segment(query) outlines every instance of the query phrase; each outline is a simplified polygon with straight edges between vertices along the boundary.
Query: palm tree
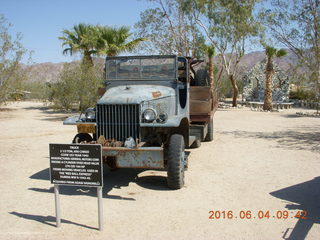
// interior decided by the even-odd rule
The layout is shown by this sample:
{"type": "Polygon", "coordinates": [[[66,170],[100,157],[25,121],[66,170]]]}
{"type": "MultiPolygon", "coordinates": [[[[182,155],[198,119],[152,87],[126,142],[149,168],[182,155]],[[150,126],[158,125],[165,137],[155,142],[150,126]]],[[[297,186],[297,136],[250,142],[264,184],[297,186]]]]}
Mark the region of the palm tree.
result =
{"type": "Polygon", "coordinates": [[[210,86],[213,90],[214,86],[214,61],[213,57],[214,59],[215,50],[214,46],[206,46],[206,52],[208,56],[209,74],[209,80],[210,86]]]}
{"type": "Polygon", "coordinates": [[[105,26],[93,26],[93,25],[81,23],[73,26],[72,30],[63,30],[63,36],[58,38],[63,41],[62,46],[68,46],[63,51],[64,54],[68,54],[72,55],[77,52],[83,53],[83,63],[93,66],[92,55],[96,54],[97,55],[104,54],[102,55],[113,56],[117,55],[121,52],[127,51],[131,51],[138,46],[138,44],[146,39],[142,38],[138,38],[128,42],[128,38],[132,35],[129,31],[130,29],[127,27],[122,27],[118,28],[105,26]]]}
{"type": "Polygon", "coordinates": [[[97,53],[96,48],[98,37],[96,27],[91,25],[81,23],[73,26],[72,30],[63,30],[63,36],[58,38],[63,41],[62,46],[68,46],[63,50],[63,54],[68,54],[68,53],[72,56],[74,53],[79,52],[83,55],[83,63],[93,66],[92,55],[97,53]]]}
{"type": "Polygon", "coordinates": [[[273,64],[273,60],[275,57],[279,58],[284,56],[288,53],[283,49],[277,50],[277,49],[270,46],[266,46],[265,52],[267,57],[266,70],[266,76],[265,89],[264,102],[263,109],[266,110],[271,111],[272,109],[272,82],[274,71],[273,64]]]}
{"type": "Polygon", "coordinates": [[[135,50],[134,49],[143,41],[147,39],[144,38],[138,38],[131,41],[128,41],[128,39],[132,34],[128,31],[131,30],[127,27],[120,27],[120,28],[101,26],[97,26],[99,33],[99,38],[97,44],[97,49],[99,54],[101,54],[109,56],[115,56],[122,52],[135,50]]]}

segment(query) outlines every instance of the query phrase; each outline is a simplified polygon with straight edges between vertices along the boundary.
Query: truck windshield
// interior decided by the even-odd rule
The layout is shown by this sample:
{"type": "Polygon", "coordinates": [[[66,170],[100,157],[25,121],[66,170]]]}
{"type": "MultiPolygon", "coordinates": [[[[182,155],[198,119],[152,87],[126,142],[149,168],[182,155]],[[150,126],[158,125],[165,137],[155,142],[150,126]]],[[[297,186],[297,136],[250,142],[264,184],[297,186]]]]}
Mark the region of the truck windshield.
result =
{"type": "Polygon", "coordinates": [[[175,57],[167,58],[125,58],[107,59],[106,64],[106,76],[107,80],[131,80],[135,79],[146,80],[166,80],[175,78],[175,57]]]}

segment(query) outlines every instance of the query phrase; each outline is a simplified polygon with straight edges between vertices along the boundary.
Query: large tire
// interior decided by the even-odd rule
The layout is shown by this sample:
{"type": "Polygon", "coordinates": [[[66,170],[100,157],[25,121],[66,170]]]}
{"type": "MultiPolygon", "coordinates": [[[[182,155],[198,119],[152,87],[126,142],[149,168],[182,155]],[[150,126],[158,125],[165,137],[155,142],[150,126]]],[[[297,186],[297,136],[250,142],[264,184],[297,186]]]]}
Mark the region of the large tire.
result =
{"type": "Polygon", "coordinates": [[[195,80],[195,86],[209,86],[208,74],[206,69],[200,69],[196,71],[195,80]]]}
{"type": "Polygon", "coordinates": [[[87,133],[78,133],[74,138],[72,142],[73,143],[80,143],[85,141],[86,142],[91,142],[93,140],[91,136],[92,135],[90,135],[87,133]]]}
{"type": "Polygon", "coordinates": [[[179,189],[183,187],[184,185],[184,169],[185,147],[183,135],[175,134],[170,137],[169,145],[168,145],[166,150],[167,166],[167,182],[168,186],[172,189],[179,189]]]}
{"type": "Polygon", "coordinates": [[[208,124],[208,132],[205,138],[205,141],[213,141],[214,139],[214,134],[213,136],[214,130],[213,119],[211,118],[209,123],[208,124]]]}

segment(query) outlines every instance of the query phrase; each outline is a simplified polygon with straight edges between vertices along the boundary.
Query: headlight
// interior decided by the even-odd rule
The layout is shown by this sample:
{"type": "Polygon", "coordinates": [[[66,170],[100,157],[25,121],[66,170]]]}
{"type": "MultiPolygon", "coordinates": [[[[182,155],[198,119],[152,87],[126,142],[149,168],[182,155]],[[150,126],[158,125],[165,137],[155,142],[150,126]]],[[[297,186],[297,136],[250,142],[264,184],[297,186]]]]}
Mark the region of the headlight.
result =
{"type": "Polygon", "coordinates": [[[157,122],[162,123],[166,122],[168,118],[168,115],[167,114],[163,112],[164,113],[160,113],[158,118],[157,121],[157,122]]]}
{"type": "Polygon", "coordinates": [[[154,121],[156,118],[156,114],[155,110],[151,109],[146,109],[143,113],[143,118],[145,121],[146,122],[150,123],[154,121]]]}
{"type": "Polygon", "coordinates": [[[94,120],[96,117],[96,112],[94,108],[88,108],[87,110],[86,108],[85,115],[86,119],[89,120],[94,120]]]}

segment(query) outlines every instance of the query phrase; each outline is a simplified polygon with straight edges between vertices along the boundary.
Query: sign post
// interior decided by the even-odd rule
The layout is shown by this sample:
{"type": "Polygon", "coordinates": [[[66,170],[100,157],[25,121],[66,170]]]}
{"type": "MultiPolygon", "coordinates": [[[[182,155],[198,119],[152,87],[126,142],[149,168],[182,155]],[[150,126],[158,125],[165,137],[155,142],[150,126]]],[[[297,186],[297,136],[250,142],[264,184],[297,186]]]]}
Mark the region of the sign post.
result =
{"type": "Polygon", "coordinates": [[[56,220],[56,226],[58,229],[61,225],[61,221],[60,206],[60,204],[59,189],[59,185],[54,185],[55,202],[55,206],[56,220]]]}
{"type": "Polygon", "coordinates": [[[55,202],[56,222],[56,226],[60,228],[61,222],[59,190],[59,185],[67,185],[91,187],[97,187],[98,209],[99,230],[103,231],[103,218],[102,195],[103,180],[102,159],[102,154],[101,145],[93,144],[49,144],[50,156],[50,175],[51,183],[54,184],[55,202]]]}
{"type": "Polygon", "coordinates": [[[97,187],[97,191],[98,205],[98,211],[99,215],[98,213],[99,230],[102,231],[103,231],[103,213],[102,196],[102,187],[97,187]]]}

